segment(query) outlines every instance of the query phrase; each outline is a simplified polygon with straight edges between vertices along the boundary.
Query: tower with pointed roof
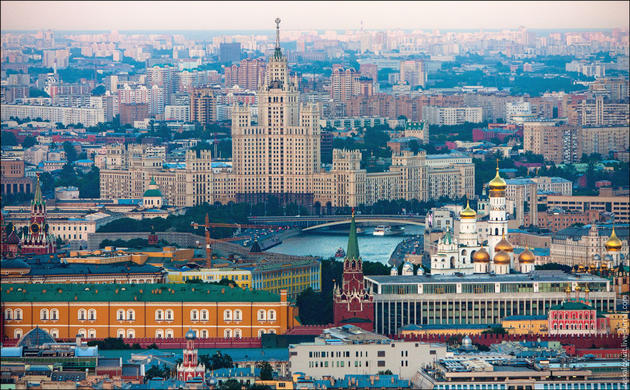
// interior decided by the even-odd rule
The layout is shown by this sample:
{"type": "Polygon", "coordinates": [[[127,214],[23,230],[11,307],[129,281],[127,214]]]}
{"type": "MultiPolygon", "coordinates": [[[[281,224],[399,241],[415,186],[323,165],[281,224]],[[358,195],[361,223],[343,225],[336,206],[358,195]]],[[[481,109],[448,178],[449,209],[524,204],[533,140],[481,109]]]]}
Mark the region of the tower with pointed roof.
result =
{"type": "Polygon", "coordinates": [[[353,209],[351,220],[347,251],[344,261],[342,282],[341,286],[335,286],[333,294],[334,321],[335,325],[352,324],[369,331],[373,331],[374,315],[374,310],[373,295],[365,288],[362,264],[362,260],[359,254],[358,240],[357,238],[355,217],[353,209]]]}
{"type": "Polygon", "coordinates": [[[250,107],[235,105],[232,109],[232,126],[231,130],[233,155],[232,170],[237,201],[258,202],[273,196],[282,203],[292,202],[312,206],[314,195],[312,191],[314,175],[321,172],[321,158],[320,153],[321,133],[319,123],[319,106],[314,103],[301,103],[297,81],[289,75],[288,61],[280,46],[280,19],[276,19],[276,33],[275,48],[266,65],[264,80],[258,91],[258,124],[253,124],[250,107]]]}
{"type": "Polygon", "coordinates": [[[50,254],[56,251],[54,238],[49,232],[49,228],[47,221],[46,203],[43,198],[40,183],[38,174],[34,198],[31,203],[31,212],[30,223],[22,238],[21,249],[21,254],[50,254]]]}

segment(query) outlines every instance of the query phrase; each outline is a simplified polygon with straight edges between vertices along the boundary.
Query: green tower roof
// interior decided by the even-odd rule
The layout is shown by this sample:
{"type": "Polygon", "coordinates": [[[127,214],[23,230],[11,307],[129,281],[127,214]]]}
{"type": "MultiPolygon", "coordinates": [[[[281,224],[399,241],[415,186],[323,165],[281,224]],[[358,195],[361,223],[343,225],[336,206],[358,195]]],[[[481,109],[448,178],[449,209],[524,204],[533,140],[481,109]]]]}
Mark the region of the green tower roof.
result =
{"type": "Polygon", "coordinates": [[[43,204],[43,198],[40,183],[39,179],[39,175],[37,175],[37,180],[34,197],[32,204],[43,204]]]}
{"type": "Polygon", "coordinates": [[[346,258],[351,259],[357,259],[360,257],[359,252],[358,241],[357,237],[354,211],[353,209],[350,228],[349,234],[348,245],[346,253],[346,258]]]}

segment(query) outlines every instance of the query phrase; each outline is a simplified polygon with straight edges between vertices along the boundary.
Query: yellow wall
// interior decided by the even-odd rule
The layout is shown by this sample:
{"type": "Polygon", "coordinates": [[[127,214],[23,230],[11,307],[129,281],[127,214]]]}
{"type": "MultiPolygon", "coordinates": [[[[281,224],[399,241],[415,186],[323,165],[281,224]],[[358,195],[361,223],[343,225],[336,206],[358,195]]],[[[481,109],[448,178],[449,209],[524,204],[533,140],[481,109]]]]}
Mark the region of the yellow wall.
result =
{"type": "Polygon", "coordinates": [[[482,334],[483,331],[488,329],[486,328],[471,329],[461,328],[441,328],[439,329],[411,330],[404,330],[400,331],[400,335],[427,335],[432,334],[455,335],[475,335],[482,334]]]}
{"type": "Polygon", "coordinates": [[[603,315],[609,319],[610,329],[611,334],[622,334],[629,335],[629,322],[627,313],[611,313],[603,315]]]}
{"type": "Polygon", "coordinates": [[[239,287],[250,288],[252,285],[252,276],[250,271],[237,269],[200,269],[202,270],[178,271],[168,270],[167,279],[168,283],[185,283],[186,280],[196,279],[208,282],[218,282],[225,278],[235,281],[239,287]]]}
{"type": "Polygon", "coordinates": [[[547,319],[541,320],[535,319],[537,320],[502,320],[502,327],[510,334],[515,334],[519,335],[524,334],[547,334],[547,319]]]}

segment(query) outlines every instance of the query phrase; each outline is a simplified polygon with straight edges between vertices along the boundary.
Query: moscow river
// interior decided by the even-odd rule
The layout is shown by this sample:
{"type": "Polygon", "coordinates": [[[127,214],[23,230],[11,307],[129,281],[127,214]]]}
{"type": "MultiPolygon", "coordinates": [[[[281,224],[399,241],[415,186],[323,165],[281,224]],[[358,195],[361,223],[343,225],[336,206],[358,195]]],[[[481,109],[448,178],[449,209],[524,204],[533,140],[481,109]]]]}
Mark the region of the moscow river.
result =
{"type": "MultiPolygon", "coordinates": [[[[338,248],[347,249],[348,233],[334,233],[321,231],[317,233],[303,233],[299,235],[285,239],[280,245],[270,248],[269,251],[285,254],[294,255],[310,255],[325,258],[334,256],[338,248]]],[[[358,235],[359,250],[362,258],[367,261],[381,262],[386,265],[396,247],[401,241],[414,235],[422,235],[425,227],[414,225],[406,225],[404,231],[404,235],[380,236],[372,236],[373,227],[366,227],[364,233],[358,235]]]]}

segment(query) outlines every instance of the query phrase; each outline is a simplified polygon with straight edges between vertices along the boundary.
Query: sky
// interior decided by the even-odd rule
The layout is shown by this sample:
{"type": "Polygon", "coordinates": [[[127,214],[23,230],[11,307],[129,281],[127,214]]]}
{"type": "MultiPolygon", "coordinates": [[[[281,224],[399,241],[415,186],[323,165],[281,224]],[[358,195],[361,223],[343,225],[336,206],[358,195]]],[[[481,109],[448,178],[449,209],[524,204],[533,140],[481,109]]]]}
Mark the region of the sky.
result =
{"type": "Polygon", "coordinates": [[[281,28],[289,30],[318,29],[359,29],[362,21],[365,29],[496,29],[525,27],[533,29],[566,29],[629,28],[629,1],[560,1],[502,2],[498,1],[390,2],[365,1],[335,2],[231,2],[112,1],[63,1],[57,2],[35,1],[1,1],[1,30],[8,30],[159,30],[272,30],[275,26],[273,22],[276,17],[282,18],[281,28]]]}

